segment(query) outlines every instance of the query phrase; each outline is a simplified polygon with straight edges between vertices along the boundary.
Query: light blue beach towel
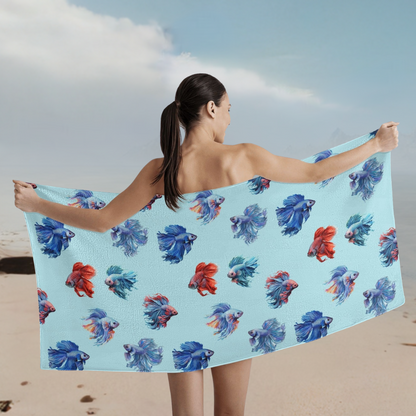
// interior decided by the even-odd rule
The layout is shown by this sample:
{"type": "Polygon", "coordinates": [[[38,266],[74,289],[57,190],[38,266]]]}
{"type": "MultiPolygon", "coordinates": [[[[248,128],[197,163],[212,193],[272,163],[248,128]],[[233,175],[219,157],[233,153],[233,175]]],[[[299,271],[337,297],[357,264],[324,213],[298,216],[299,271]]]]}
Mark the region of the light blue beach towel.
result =
{"type": "MultiPolygon", "coordinates": [[[[184,195],[187,201],[179,201],[180,209],[174,212],[165,205],[164,197],[158,194],[137,214],[105,233],[93,232],[66,225],[37,213],[25,213],[33,254],[38,288],[41,362],[41,369],[112,371],[177,372],[200,370],[239,361],[313,341],[370,319],[403,305],[405,301],[400,266],[393,208],[391,173],[391,153],[378,153],[348,171],[319,183],[280,183],[260,176],[238,184],[184,195]]],[[[50,201],[83,209],[101,209],[118,194],[32,184],[39,196],[50,201]]],[[[305,159],[311,163],[354,148],[374,137],[375,131],[305,159]]]]}

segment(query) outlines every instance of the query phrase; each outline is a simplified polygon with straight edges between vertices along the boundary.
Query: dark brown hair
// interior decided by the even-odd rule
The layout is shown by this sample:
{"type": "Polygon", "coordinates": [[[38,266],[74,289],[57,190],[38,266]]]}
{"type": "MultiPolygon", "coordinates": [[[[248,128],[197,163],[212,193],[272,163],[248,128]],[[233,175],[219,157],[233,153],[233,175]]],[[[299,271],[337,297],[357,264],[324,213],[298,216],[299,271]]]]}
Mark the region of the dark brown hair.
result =
{"type": "Polygon", "coordinates": [[[168,207],[174,211],[179,207],[178,202],[178,198],[185,199],[181,194],[177,182],[178,171],[181,159],[181,141],[180,124],[185,129],[186,135],[200,120],[200,113],[201,107],[206,105],[210,101],[214,101],[215,105],[219,107],[226,91],[224,85],[217,79],[209,74],[201,73],[197,73],[187,77],[182,81],[177,89],[175,96],[175,100],[164,109],[161,116],[160,144],[164,157],[163,163],[160,172],[153,180],[152,185],[159,181],[164,174],[164,192],[165,202],[168,207]]]}

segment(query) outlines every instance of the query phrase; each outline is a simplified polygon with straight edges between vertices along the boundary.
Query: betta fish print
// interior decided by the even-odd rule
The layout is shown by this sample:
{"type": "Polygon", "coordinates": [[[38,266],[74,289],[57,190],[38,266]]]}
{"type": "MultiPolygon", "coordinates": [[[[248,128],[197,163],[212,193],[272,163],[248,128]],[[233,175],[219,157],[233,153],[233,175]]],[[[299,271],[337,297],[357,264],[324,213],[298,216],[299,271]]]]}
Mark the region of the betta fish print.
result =
{"type": "Polygon", "coordinates": [[[394,262],[398,260],[398,246],[396,234],[396,229],[392,226],[386,233],[382,233],[379,239],[378,245],[380,246],[379,258],[380,257],[382,265],[386,267],[391,266],[394,262]]]}
{"type": "Polygon", "coordinates": [[[112,339],[115,333],[114,329],[119,326],[119,322],[112,318],[107,316],[107,313],[103,310],[99,308],[90,309],[90,315],[81,319],[86,321],[90,320],[91,322],[81,326],[93,334],[88,338],[96,340],[94,346],[100,346],[106,343],[112,339]]]}
{"type": "Polygon", "coordinates": [[[388,303],[392,302],[395,297],[396,291],[395,285],[396,286],[395,282],[391,282],[387,277],[383,277],[378,280],[374,289],[366,290],[363,294],[365,298],[364,303],[366,309],[366,313],[369,314],[373,313],[376,316],[378,316],[385,313],[387,310],[388,303]]]}
{"type": "Polygon", "coordinates": [[[276,208],[276,214],[279,226],[284,227],[281,234],[292,236],[297,234],[302,229],[302,223],[306,222],[310,216],[310,212],[316,201],[312,199],[305,199],[303,195],[295,194],[288,197],[283,201],[284,207],[276,208]]]}
{"type": "Polygon", "coordinates": [[[332,298],[332,302],[333,301],[337,300],[337,305],[343,303],[351,294],[353,290],[355,285],[355,281],[359,274],[359,271],[349,270],[346,266],[342,265],[331,271],[332,275],[331,279],[323,284],[331,284],[331,286],[325,290],[327,291],[325,292],[336,295],[332,298]]]}
{"type": "Polygon", "coordinates": [[[210,263],[206,264],[203,262],[197,265],[194,276],[191,278],[188,288],[192,289],[196,289],[201,296],[205,296],[209,293],[214,294],[217,289],[216,284],[216,280],[212,277],[218,272],[218,267],[215,263],[210,263]],[[208,293],[203,293],[204,291],[208,293]]]}
{"type": "Polygon", "coordinates": [[[289,277],[289,273],[283,271],[279,271],[274,275],[267,278],[265,288],[267,289],[266,298],[269,306],[274,309],[279,308],[283,305],[288,303],[290,295],[294,289],[298,288],[298,283],[289,277]]]}
{"type": "Polygon", "coordinates": [[[144,313],[146,321],[147,326],[151,329],[155,329],[166,328],[168,321],[174,316],[178,315],[177,310],[173,306],[169,304],[169,299],[165,296],[159,293],[153,296],[147,296],[145,297],[143,305],[145,309],[144,313]]]}
{"type": "Polygon", "coordinates": [[[107,269],[106,273],[108,277],[105,279],[105,283],[108,287],[109,290],[119,297],[126,300],[128,293],[127,291],[131,291],[133,288],[138,289],[134,285],[137,281],[135,272],[132,271],[124,272],[122,268],[119,266],[112,265],[107,269]]]}
{"type": "Polygon", "coordinates": [[[265,354],[272,352],[276,350],[276,346],[284,340],[286,335],[285,324],[280,324],[274,317],[263,322],[262,328],[258,328],[247,331],[250,336],[249,342],[252,347],[252,352],[262,351],[264,355],[265,354]]]}
{"type": "Polygon", "coordinates": [[[177,264],[182,261],[185,253],[189,253],[192,247],[193,242],[196,240],[197,236],[194,234],[186,232],[186,228],[179,225],[171,225],[165,227],[165,233],[158,232],[157,237],[160,251],[166,251],[165,255],[163,255],[163,259],[170,262],[172,264],[177,264]]]}
{"type": "Polygon", "coordinates": [[[143,211],[149,210],[151,209],[154,202],[158,199],[162,198],[162,195],[157,193],[149,202],[149,203],[144,206],[140,211],[141,212],[145,212],[143,211]]]}
{"type": "Polygon", "coordinates": [[[163,356],[163,347],[157,347],[156,344],[152,338],[142,338],[137,345],[135,344],[123,344],[125,351],[124,355],[127,362],[126,367],[135,369],[136,371],[143,372],[151,372],[154,365],[158,365],[162,362],[163,356]]]}
{"type": "Polygon", "coordinates": [[[220,303],[212,307],[214,310],[211,315],[206,315],[207,318],[215,317],[212,321],[206,324],[211,327],[218,329],[214,334],[215,335],[220,334],[220,340],[221,340],[227,337],[237,329],[239,321],[237,320],[243,315],[243,311],[237,309],[233,309],[228,303],[220,303]]]}
{"type": "Polygon", "coordinates": [[[364,246],[366,236],[368,236],[370,231],[372,231],[371,227],[373,224],[373,218],[372,214],[368,214],[364,217],[358,214],[353,214],[349,219],[346,225],[348,229],[345,234],[345,238],[349,239],[349,242],[359,246],[364,246]]]}
{"type": "Polygon", "coordinates": [[[245,287],[250,287],[251,281],[255,273],[259,273],[255,270],[258,266],[258,258],[252,257],[247,260],[245,260],[243,256],[237,256],[232,259],[228,265],[230,270],[228,271],[227,275],[231,280],[231,282],[235,283],[240,286],[245,287]]]}
{"type": "Polygon", "coordinates": [[[215,352],[209,349],[203,348],[203,344],[195,341],[188,341],[181,344],[181,351],[174,350],[172,351],[175,369],[181,370],[185,372],[189,372],[203,369],[207,368],[210,358],[215,352]]]}
{"type": "Polygon", "coordinates": [[[303,323],[296,323],[294,324],[297,340],[299,342],[310,342],[318,339],[327,335],[327,331],[331,322],[333,321],[333,318],[328,316],[323,316],[323,313],[319,311],[314,310],[309,312],[302,316],[303,323]]]}
{"type": "Polygon", "coordinates": [[[94,196],[92,191],[86,190],[76,190],[75,195],[68,197],[76,201],[67,204],[70,206],[88,209],[93,209],[97,210],[102,208],[106,206],[106,203],[101,199],[94,196]]]}
{"type": "MultiPolygon", "coordinates": [[[[338,153],[333,153],[332,150],[324,150],[326,151],[322,151],[314,155],[315,156],[315,160],[314,163],[316,163],[333,155],[335,155],[338,153]]],[[[322,188],[326,186],[330,183],[331,183],[334,178],[335,177],[330,177],[330,178],[323,180],[320,185],[320,188],[322,188]]]]}
{"type": "Polygon", "coordinates": [[[138,247],[146,244],[148,240],[148,229],[142,227],[139,221],[135,219],[127,219],[124,223],[112,228],[111,235],[112,240],[114,241],[113,246],[121,248],[126,256],[129,257],[136,255],[138,252],[138,247]]]}
{"type": "Polygon", "coordinates": [[[321,259],[325,256],[330,259],[333,259],[335,254],[334,243],[330,240],[335,236],[337,229],[333,226],[329,226],[325,228],[320,226],[316,231],[315,230],[314,239],[308,250],[307,255],[309,257],[316,257],[318,261],[322,263],[328,259],[321,259]]]}
{"type": "Polygon", "coordinates": [[[84,297],[85,296],[79,292],[83,291],[88,297],[92,298],[93,292],[94,294],[93,288],[94,286],[90,279],[95,276],[96,272],[94,268],[89,265],[85,265],[81,262],[76,262],[73,266],[72,271],[66,280],[65,285],[69,287],[74,289],[75,293],[80,297],[84,297]]]}
{"type": "Polygon", "coordinates": [[[210,190],[206,190],[208,191],[199,192],[194,200],[190,201],[190,203],[198,202],[195,206],[188,208],[194,212],[200,214],[196,219],[198,220],[202,219],[201,225],[205,225],[209,223],[219,215],[221,208],[221,204],[226,200],[222,196],[215,194],[210,190]]]}
{"type": "Polygon", "coordinates": [[[54,369],[61,370],[83,370],[86,362],[90,357],[88,354],[80,350],[78,345],[68,340],[62,340],[56,344],[57,349],[53,349],[52,347],[49,347],[48,352],[49,363],[49,367],[54,369]]]}
{"type": "Polygon", "coordinates": [[[40,324],[44,324],[46,319],[50,313],[55,312],[56,310],[54,306],[48,299],[46,292],[38,288],[37,287],[38,298],[39,314],[39,318],[40,324]]]}
{"type": "MultiPolygon", "coordinates": [[[[175,209],[169,208],[164,194],[151,192],[134,214],[118,225],[103,232],[74,228],[35,212],[24,212],[31,243],[38,287],[39,314],[41,369],[75,369],[131,372],[178,373],[224,365],[306,343],[346,329],[404,305],[404,296],[393,209],[390,152],[377,152],[351,169],[320,182],[324,176],[310,178],[310,182],[290,183],[276,181],[260,176],[229,186],[182,194],[175,209]],[[46,352],[59,341],[56,351],[46,352]]],[[[33,191],[41,198],[65,206],[104,211],[119,193],[51,187],[37,183],[33,191]]],[[[302,160],[313,168],[332,162],[339,155],[363,144],[374,137],[374,132],[323,151],[302,160]]]]}
{"type": "Polygon", "coordinates": [[[42,253],[49,256],[49,258],[57,258],[61,253],[61,251],[67,249],[71,240],[75,235],[71,230],[64,228],[64,224],[48,217],[42,218],[43,225],[35,223],[37,238],[38,242],[45,245],[41,249],[42,253]]]}
{"type": "Polygon", "coordinates": [[[234,238],[242,238],[247,245],[253,242],[257,239],[258,235],[258,230],[262,229],[266,225],[267,219],[267,210],[259,207],[257,203],[246,207],[244,211],[244,215],[239,215],[231,217],[230,219],[232,223],[231,228],[234,233],[234,238]]]}
{"type": "Polygon", "coordinates": [[[368,200],[374,193],[374,187],[381,181],[383,174],[383,163],[378,163],[375,157],[366,161],[363,166],[362,170],[355,171],[350,174],[349,177],[351,180],[350,187],[353,191],[352,196],[360,194],[364,201],[368,200]]]}
{"type": "Polygon", "coordinates": [[[248,180],[249,185],[249,189],[252,194],[257,195],[262,193],[267,189],[270,187],[270,179],[265,178],[261,176],[258,176],[258,177],[248,180]]]}

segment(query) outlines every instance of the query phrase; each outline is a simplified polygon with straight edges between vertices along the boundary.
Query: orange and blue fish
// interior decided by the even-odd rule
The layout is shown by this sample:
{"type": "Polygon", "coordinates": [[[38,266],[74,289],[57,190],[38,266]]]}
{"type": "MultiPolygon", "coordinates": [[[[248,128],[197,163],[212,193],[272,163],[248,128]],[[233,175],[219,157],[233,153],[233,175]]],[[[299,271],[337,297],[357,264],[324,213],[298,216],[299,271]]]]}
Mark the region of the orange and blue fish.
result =
{"type": "Polygon", "coordinates": [[[57,349],[53,349],[52,347],[49,347],[48,351],[49,367],[59,370],[83,370],[86,362],[90,357],[88,354],[80,350],[78,345],[68,340],[63,340],[57,343],[57,349]]]}
{"type": "Polygon", "coordinates": [[[125,350],[124,355],[127,362],[126,367],[133,368],[137,371],[144,372],[151,372],[153,366],[161,363],[163,358],[163,347],[157,347],[153,338],[143,338],[136,344],[124,344],[123,346],[125,350]]]}
{"type": "Polygon", "coordinates": [[[298,343],[299,342],[310,342],[318,339],[327,335],[327,332],[330,324],[333,320],[333,318],[328,316],[323,316],[323,313],[321,311],[313,310],[308,312],[302,316],[303,323],[295,323],[294,327],[298,343]]]}
{"type": "Polygon", "coordinates": [[[366,313],[373,313],[376,317],[386,312],[388,304],[394,299],[396,291],[395,290],[395,282],[390,282],[387,276],[378,280],[374,289],[370,289],[363,292],[365,298],[364,305],[366,309],[366,313]]]}
{"type": "Polygon", "coordinates": [[[119,297],[126,300],[126,296],[129,295],[127,291],[131,291],[133,288],[137,290],[137,287],[133,286],[137,282],[136,278],[136,273],[132,271],[124,272],[120,266],[112,265],[107,269],[106,273],[108,277],[105,280],[105,284],[109,286],[109,290],[119,297]]]}
{"type": "Polygon", "coordinates": [[[174,350],[172,351],[175,369],[181,370],[185,372],[189,372],[203,369],[207,368],[209,359],[214,353],[214,351],[209,349],[203,348],[203,344],[195,341],[188,341],[181,344],[181,351],[174,350]]]}
{"type": "Polygon", "coordinates": [[[359,214],[355,214],[350,217],[346,225],[348,228],[345,234],[345,238],[349,239],[349,242],[359,246],[364,246],[366,236],[368,236],[370,231],[372,231],[371,226],[373,223],[373,217],[370,213],[363,217],[359,214]]]}
{"type": "Polygon", "coordinates": [[[95,269],[90,265],[85,265],[81,262],[74,263],[72,271],[67,278],[65,284],[67,286],[74,289],[75,293],[80,297],[84,297],[84,295],[80,294],[80,291],[83,291],[88,297],[93,298],[94,289],[93,291],[94,285],[90,279],[96,275],[95,269]]]}
{"type": "Polygon", "coordinates": [[[44,291],[39,288],[37,288],[38,298],[39,314],[39,318],[40,324],[44,324],[45,322],[46,316],[47,318],[50,313],[57,311],[56,310],[54,306],[48,299],[48,297],[45,291],[44,291]]]}
{"type": "Polygon", "coordinates": [[[285,327],[284,323],[280,324],[275,317],[267,320],[263,322],[262,328],[253,329],[247,332],[250,336],[249,342],[252,347],[252,352],[256,352],[261,350],[265,354],[275,351],[277,344],[283,342],[286,334],[285,327]]]}
{"type": "Polygon", "coordinates": [[[82,326],[86,329],[93,334],[88,338],[96,340],[94,346],[100,346],[106,343],[112,339],[114,335],[114,329],[119,326],[119,322],[112,318],[108,316],[106,312],[102,309],[98,308],[88,310],[90,311],[90,315],[81,319],[86,321],[91,320],[91,322],[82,326]]]}
{"type": "Polygon", "coordinates": [[[202,292],[207,291],[212,294],[215,294],[217,288],[216,285],[216,280],[212,277],[218,272],[218,267],[216,264],[212,263],[205,264],[204,262],[200,262],[196,267],[195,273],[187,287],[191,289],[196,289],[201,296],[205,296],[209,293],[204,293],[202,292]]]}
{"type": "Polygon", "coordinates": [[[288,303],[289,297],[293,290],[298,287],[298,283],[289,277],[289,273],[285,271],[279,271],[274,275],[267,278],[265,287],[267,290],[266,294],[266,298],[268,303],[271,308],[279,308],[283,305],[288,303]]]}
{"type": "Polygon", "coordinates": [[[184,254],[190,251],[193,243],[197,237],[195,234],[186,232],[186,228],[180,225],[170,225],[165,227],[165,234],[158,231],[157,236],[160,251],[165,251],[166,253],[162,256],[165,261],[170,261],[171,264],[176,264],[183,260],[184,254]]]}
{"type": "Polygon", "coordinates": [[[162,195],[157,193],[152,198],[140,211],[141,212],[145,212],[143,211],[149,210],[151,209],[153,204],[157,199],[162,198],[162,195]]]}
{"type": "Polygon", "coordinates": [[[331,279],[323,284],[331,284],[331,286],[324,291],[335,295],[332,299],[332,301],[338,300],[336,305],[343,303],[351,294],[353,290],[355,285],[355,281],[359,275],[359,271],[350,270],[344,265],[340,265],[331,271],[332,275],[331,279]]]}
{"type": "Polygon", "coordinates": [[[257,203],[246,207],[244,211],[243,215],[237,215],[230,218],[232,223],[231,228],[234,233],[234,238],[242,238],[247,245],[255,241],[258,237],[258,231],[263,228],[266,224],[267,220],[267,209],[261,209],[257,203]]]}
{"type": "Polygon", "coordinates": [[[36,221],[35,225],[38,242],[45,245],[41,249],[42,253],[46,255],[50,258],[55,258],[59,256],[63,250],[67,249],[71,240],[75,235],[75,233],[64,227],[63,223],[48,217],[42,218],[43,225],[39,225],[36,221]]]}
{"type": "Polygon", "coordinates": [[[307,221],[310,216],[310,212],[316,201],[312,199],[305,199],[303,194],[294,194],[284,199],[283,201],[284,207],[276,208],[276,214],[279,226],[284,227],[281,234],[292,236],[297,234],[301,229],[303,223],[307,221]]]}
{"type": "Polygon", "coordinates": [[[220,303],[213,306],[214,312],[210,315],[206,315],[207,318],[215,317],[212,321],[206,324],[211,327],[218,329],[214,334],[215,335],[220,334],[220,338],[221,340],[227,337],[237,329],[239,321],[237,320],[243,315],[243,311],[236,309],[232,308],[228,303],[220,303]]]}
{"type": "Polygon", "coordinates": [[[142,227],[139,221],[135,219],[127,219],[124,223],[112,228],[111,235],[112,240],[114,241],[113,246],[121,248],[126,256],[130,257],[137,254],[139,246],[142,246],[146,244],[148,240],[148,229],[142,227]]]}
{"type": "Polygon", "coordinates": [[[323,262],[328,259],[321,259],[325,256],[330,259],[334,258],[335,251],[334,246],[334,242],[330,241],[336,233],[337,229],[333,226],[329,226],[325,228],[320,226],[315,232],[314,235],[314,239],[308,250],[307,255],[309,257],[316,257],[318,261],[323,262]]]}
{"type": "Polygon", "coordinates": [[[270,185],[270,179],[260,176],[248,180],[249,188],[249,190],[251,193],[256,195],[262,193],[267,189],[269,189],[270,185]]]}
{"type": "Polygon", "coordinates": [[[381,181],[383,174],[383,163],[378,163],[376,157],[367,160],[363,165],[362,170],[355,171],[348,175],[351,180],[350,187],[353,191],[352,196],[360,194],[364,201],[368,200],[374,193],[374,187],[381,181]]]}
{"type": "Polygon", "coordinates": [[[68,197],[76,201],[68,204],[70,206],[81,208],[98,210],[106,206],[106,203],[98,197],[94,196],[92,191],[88,190],[75,190],[75,195],[68,197]]]}
{"type": "Polygon", "coordinates": [[[388,231],[380,236],[378,245],[380,246],[380,251],[379,256],[381,260],[382,265],[386,267],[391,266],[394,262],[398,260],[398,245],[397,241],[396,230],[394,227],[390,227],[388,231]]]}
{"type": "Polygon", "coordinates": [[[167,322],[174,316],[178,315],[177,311],[174,307],[169,304],[169,299],[165,296],[159,293],[153,296],[145,296],[143,305],[145,309],[144,313],[145,317],[146,325],[150,328],[159,330],[162,326],[164,329],[167,325],[167,322]]]}
{"type": "Polygon", "coordinates": [[[219,215],[221,209],[221,205],[225,199],[224,197],[216,194],[214,194],[212,190],[209,190],[200,192],[196,195],[195,199],[189,202],[191,203],[198,202],[195,206],[188,208],[192,211],[201,215],[197,217],[197,221],[198,220],[202,219],[201,225],[205,225],[209,223],[219,215]]]}
{"type": "Polygon", "coordinates": [[[240,286],[245,287],[249,287],[252,279],[255,273],[259,273],[255,270],[258,266],[258,258],[252,257],[246,261],[242,256],[237,256],[230,261],[229,266],[230,270],[228,271],[227,275],[231,280],[231,282],[235,283],[240,286]]]}

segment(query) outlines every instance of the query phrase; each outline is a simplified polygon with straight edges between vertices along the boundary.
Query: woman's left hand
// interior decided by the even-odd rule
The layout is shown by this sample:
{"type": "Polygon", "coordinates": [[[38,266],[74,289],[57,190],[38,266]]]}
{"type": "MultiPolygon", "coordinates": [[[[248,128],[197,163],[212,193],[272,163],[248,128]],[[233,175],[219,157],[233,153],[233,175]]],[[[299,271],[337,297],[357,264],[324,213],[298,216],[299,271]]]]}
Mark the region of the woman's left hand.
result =
{"type": "Polygon", "coordinates": [[[39,203],[41,199],[37,194],[31,185],[25,182],[17,180],[13,180],[14,184],[15,191],[14,189],[15,197],[15,206],[25,212],[36,212],[39,203]]]}

